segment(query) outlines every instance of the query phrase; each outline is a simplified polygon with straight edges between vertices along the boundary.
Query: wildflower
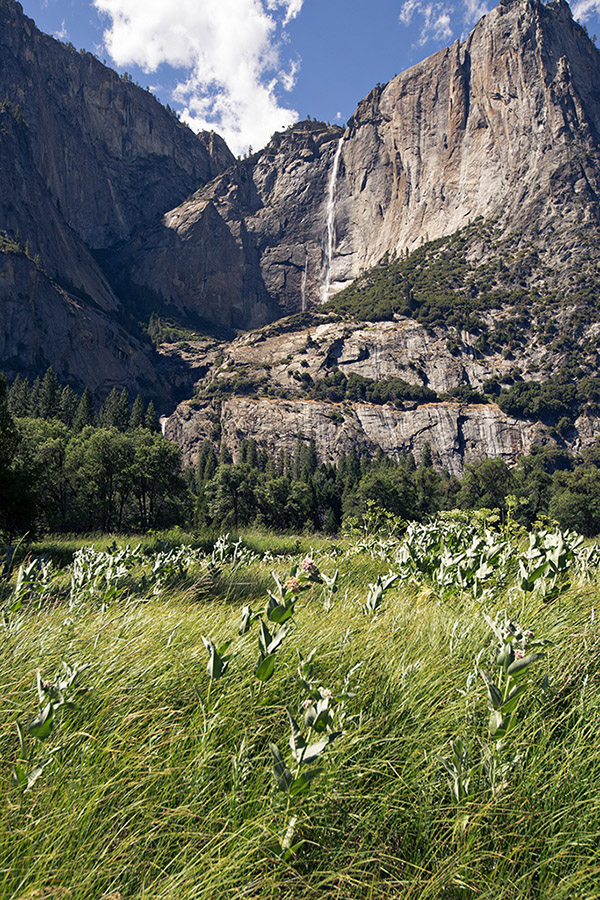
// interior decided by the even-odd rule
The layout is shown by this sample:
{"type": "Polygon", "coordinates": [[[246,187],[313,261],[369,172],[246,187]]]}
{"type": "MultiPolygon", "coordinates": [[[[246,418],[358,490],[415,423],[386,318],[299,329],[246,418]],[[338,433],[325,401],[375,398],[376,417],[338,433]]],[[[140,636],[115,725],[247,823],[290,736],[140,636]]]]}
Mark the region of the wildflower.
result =
{"type": "Polygon", "coordinates": [[[319,570],[314,561],[311,557],[305,557],[301,563],[301,568],[304,573],[308,575],[320,575],[319,570]]]}
{"type": "Polygon", "coordinates": [[[526,640],[530,640],[534,638],[535,636],[534,632],[531,630],[527,630],[523,632],[523,636],[526,640]]]}
{"type": "Polygon", "coordinates": [[[333,694],[331,690],[329,689],[321,689],[320,692],[323,699],[333,699],[333,694]]]}
{"type": "Polygon", "coordinates": [[[300,581],[297,577],[291,576],[286,579],[284,585],[284,589],[287,591],[291,591],[294,595],[300,592],[302,587],[300,581]]]}
{"type": "Polygon", "coordinates": [[[524,658],[525,654],[525,652],[521,649],[515,649],[514,653],[515,659],[520,659],[524,658]]]}
{"type": "Polygon", "coordinates": [[[314,702],[310,699],[305,699],[302,704],[302,709],[306,710],[310,709],[314,702]]]}

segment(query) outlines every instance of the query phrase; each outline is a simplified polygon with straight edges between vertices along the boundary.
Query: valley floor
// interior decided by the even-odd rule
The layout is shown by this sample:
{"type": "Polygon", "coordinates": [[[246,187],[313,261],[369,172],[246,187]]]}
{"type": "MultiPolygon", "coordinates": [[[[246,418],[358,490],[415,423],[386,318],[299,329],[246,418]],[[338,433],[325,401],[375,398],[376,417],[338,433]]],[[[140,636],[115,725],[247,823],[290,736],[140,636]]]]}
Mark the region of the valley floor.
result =
{"type": "Polygon", "coordinates": [[[0,896],[17,900],[221,900],[225,898],[373,898],[487,898],[491,900],[600,897],[600,749],[600,632],[598,623],[600,550],[571,533],[494,530],[472,515],[447,514],[426,525],[410,525],[404,535],[353,534],[339,539],[220,538],[212,546],[162,540],[76,547],[50,541],[16,562],[1,584],[0,717],[0,896]]]}

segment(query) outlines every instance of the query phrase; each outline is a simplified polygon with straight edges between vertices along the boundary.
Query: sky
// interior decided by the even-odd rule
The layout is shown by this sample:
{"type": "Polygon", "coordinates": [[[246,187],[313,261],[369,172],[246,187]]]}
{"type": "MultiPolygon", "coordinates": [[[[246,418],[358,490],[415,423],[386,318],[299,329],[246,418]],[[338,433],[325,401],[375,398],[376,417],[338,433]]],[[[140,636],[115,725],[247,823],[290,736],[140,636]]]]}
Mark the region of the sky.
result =
{"type": "MultiPolygon", "coordinates": [[[[237,156],[263,147],[273,133],[307,117],[344,125],[362,98],[378,83],[382,83],[457,39],[463,39],[482,15],[495,5],[494,0],[171,0],[21,0],[25,13],[35,20],[40,29],[80,49],[88,49],[121,73],[126,71],[144,87],[148,86],[163,103],[169,103],[194,130],[213,129],[222,135],[237,156]]],[[[600,0],[576,0],[570,4],[576,18],[600,37],[600,0]]]]}

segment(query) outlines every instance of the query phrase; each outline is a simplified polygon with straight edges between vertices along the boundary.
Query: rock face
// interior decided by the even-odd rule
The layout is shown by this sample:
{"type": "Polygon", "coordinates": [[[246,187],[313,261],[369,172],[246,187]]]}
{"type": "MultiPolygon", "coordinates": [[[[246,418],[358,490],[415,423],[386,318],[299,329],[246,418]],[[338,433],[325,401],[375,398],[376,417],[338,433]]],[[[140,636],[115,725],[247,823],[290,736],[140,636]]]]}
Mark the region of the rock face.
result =
{"type": "Polygon", "coordinates": [[[130,236],[134,228],[156,217],[234,162],[223,140],[212,134],[193,135],[147,92],[123,80],[89,53],[80,53],[39,32],[15,0],[0,0],[0,307],[1,364],[7,374],[36,375],[52,364],[59,377],[105,394],[115,384],[168,400],[169,390],[156,372],[153,349],[127,330],[127,318],[121,301],[90,250],[103,250],[130,236]]]}
{"type": "Polygon", "coordinates": [[[195,135],[179,122],[146,91],[122,79],[88,52],[79,53],[39,31],[14,0],[0,0],[0,97],[20,107],[29,130],[33,159],[52,199],[71,228],[93,249],[107,248],[130,236],[133,229],[163,213],[230,165],[234,159],[222,139],[213,134],[195,135]]]}
{"type": "Polygon", "coordinates": [[[374,90],[359,106],[344,132],[310,121],[274,137],[265,150],[229,169],[162,220],[162,235],[154,228],[137,236],[133,247],[125,247],[118,259],[136,284],[150,288],[158,279],[173,304],[184,307],[190,294],[198,298],[199,269],[208,258],[208,281],[203,301],[210,318],[217,304],[210,280],[220,266],[204,235],[216,221],[222,233],[224,223],[232,238],[224,241],[224,267],[239,287],[235,308],[258,303],[259,313],[253,321],[245,311],[238,322],[260,321],[269,299],[282,313],[296,311],[321,302],[329,268],[332,294],[387,254],[400,255],[423,243],[454,232],[479,216],[500,220],[505,232],[531,234],[544,246],[557,244],[556,223],[560,219],[561,245],[576,248],[581,227],[596,228],[599,220],[600,161],[600,54],[561,0],[544,5],[538,0],[507,0],[480,21],[466,40],[442,51],[374,90]],[[328,218],[333,231],[331,260],[328,251],[328,218]]]}
{"type": "Polygon", "coordinates": [[[33,162],[28,128],[14,110],[6,107],[0,111],[0,155],[13,160],[11,169],[0,166],[0,205],[4,213],[4,226],[9,234],[21,234],[19,241],[0,236],[0,358],[6,374],[43,372],[51,364],[62,380],[88,385],[97,394],[105,393],[114,385],[127,384],[132,390],[167,398],[168,393],[161,383],[146,346],[125,331],[118,321],[120,310],[119,302],[84,242],[67,225],[49,196],[33,162]]]}
{"type": "MultiPolygon", "coordinates": [[[[223,348],[224,365],[205,374],[205,378],[227,379],[241,368],[249,368],[257,377],[266,376],[273,387],[299,393],[308,375],[314,382],[337,370],[347,376],[353,374],[375,381],[387,378],[401,378],[409,384],[425,387],[442,394],[464,385],[479,391],[485,382],[495,377],[501,382],[519,363],[526,364],[520,357],[506,359],[499,353],[480,354],[469,344],[470,336],[466,333],[459,352],[448,350],[446,333],[440,328],[428,330],[413,319],[399,316],[392,322],[324,321],[321,325],[317,316],[313,325],[280,333],[277,325],[241,337],[223,348]]],[[[538,347],[528,347],[527,361],[533,365],[542,355],[559,363],[561,354],[538,347]]]]}
{"type": "Polygon", "coordinates": [[[347,399],[337,402],[307,398],[307,390],[336,373],[347,377],[354,374],[374,384],[392,378],[441,394],[463,387],[478,390],[488,379],[505,379],[518,363],[534,365],[543,354],[558,366],[561,351],[532,346],[522,359],[477,353],[466,343],[458,354],[448,350],[443,329],[428,330],[413,320],[398,316],[394,322],[330,322],[325,316],[305,328],[292,322],[276,323],[224,345],[208,341],[187,349],[200,375],[195,399],[181,403],[165,423],[165,433],[181,446],[186,463],[195,466],[203,441],[223,439],[234,455],[245,437],[271,450],[293,450],[298,436],[313,438],[320,458],[331,462],[354,447],[371,454],[380,450],[391,456],[412,452],[418,462],[427,443],[436,465],[460,477],[466,464],[487,457],[499,457],[512,465],[519,456],[545,444],[558,444],[576,453],[594,444],[600,433],[600,420],[597,415],[581,414],[565,437],[540,422],[519,420],[503,412],[495,403],[458,402],[450,399],[427,402],[417,400],[380,404],[347,399]],[[243,391],[252,391],[252,396],[239,396],[243,391]]]}
{"type": "Polygon", "coordinates": [[[412,452],[419,461],[425,445],[429,444],[434,462],[454,475],[461,476],[465,464],[487,456],[500,457],[510,464],[533,447],[549,440],[537,424],[521,422],[507,416],[495,406],[452,403],[424,404],[415,410],[406,411],[363,403],[330,404],[311,401],[233,397],[226,400],[207,402],[197,410],[183,403],[166,422],[165,434],[182,448],[185,463],[195,466],[203,441],[211,439],[216,422],[220,422],[222,438],[235,455],[243,438],[253,438],[260,445],[273,450],[294,450],[298,435],[306,439],[313,438],[319,459],[332,461],[353,448],[372,454],[379,449],[392,456],[412,452]]]}

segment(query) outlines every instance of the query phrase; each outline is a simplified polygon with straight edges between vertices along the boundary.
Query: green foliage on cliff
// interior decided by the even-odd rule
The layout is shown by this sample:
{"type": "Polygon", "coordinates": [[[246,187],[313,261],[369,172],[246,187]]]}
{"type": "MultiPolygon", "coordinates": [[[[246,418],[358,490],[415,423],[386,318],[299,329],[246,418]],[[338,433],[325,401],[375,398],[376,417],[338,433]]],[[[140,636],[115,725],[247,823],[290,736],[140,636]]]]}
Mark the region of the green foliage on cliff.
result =
{"type": "Polygon", "coordinates": [[[387,377],[376,380],[352,373],[347,376],[337,368],[306,387],[306,394],[313,399],[340,402],[347,400],[357,402],[363,401],[375,404],[383,404],[390,403],[400,405],[405,402],[428,403],[439,399],[435,391],[418,384],[411,384],[398,377],[387,377]]]}
{"type": "Polygon", "coordinates": [[[500,391],[496,399],[499,406],[508,414],[516,417],[543,421],[552,424],[562,423],[563,427],[572,425],[576,417],[583,413],[598,414],[600,410],[600,377],[564,372],[542,382],[520,381],[500,391]]]}
{"type": "Polygon", "coordinates": [[[423,245],[405,257],[384,260],[324,304],[323,311],[359,321],[393,320],[398,315],[414,319],[427,328],[440,328],[449,332],[449,343],[458,346],[454,337],[464,330],[478,336],[476,350],[482,354],[501,352],[508,355],[516,350],[525,351],[533,340],[549,349],[561,351],[567,361],[573,364],[595,356],[596,338],[585,334],[585,329],[598,320],[600,313],[600,280],[589,235],[581,234],[582,246],[590,249],[590,256],[577,267],[572,265],[563,271],[549,266],[547,257],[531,243],[523,245],[519,236],[501,237],[492,223],[477,220],[469,226],[451,235],[423,245]]]}

